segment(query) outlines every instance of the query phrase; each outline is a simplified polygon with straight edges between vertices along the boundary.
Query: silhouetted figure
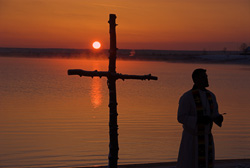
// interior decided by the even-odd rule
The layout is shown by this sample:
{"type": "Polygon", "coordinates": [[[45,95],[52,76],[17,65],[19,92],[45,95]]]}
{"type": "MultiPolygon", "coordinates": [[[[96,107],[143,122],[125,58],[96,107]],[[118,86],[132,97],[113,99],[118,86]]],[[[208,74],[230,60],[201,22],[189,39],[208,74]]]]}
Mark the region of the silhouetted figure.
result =
{"type": "Polygon", "coordinates": [[[179,101],[178,116],[178,121],[183,125],[183,129],[182,138],[180,146],[178,160],[177,164],[177,168],[214,168],[214,146],[213,137],[211,132],[213,123],[214,122],[221,127],[223,120],[223,116],[218,113],[218,106],[215,95],[210,91],[205,88],[209,86],[207,74],[205,69],[197,69],[193,71],[192,77],[194,84],[193,88],[182,95],[179,101]]]}

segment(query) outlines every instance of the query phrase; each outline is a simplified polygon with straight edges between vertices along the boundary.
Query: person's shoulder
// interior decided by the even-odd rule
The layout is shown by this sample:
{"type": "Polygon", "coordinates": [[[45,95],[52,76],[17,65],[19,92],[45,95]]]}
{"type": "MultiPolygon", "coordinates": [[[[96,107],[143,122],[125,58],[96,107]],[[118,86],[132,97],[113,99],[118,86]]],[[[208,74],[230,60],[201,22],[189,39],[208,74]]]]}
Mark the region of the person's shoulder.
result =
{"type": "Polygon", "coordinates": [[[192,96],[192,90],[188,90],[190,91],[186,91],[181,97],[182,98],[184,98],[192,96]]]}
{"type": "Polygon", "coordinates": [[[208,90],[206,91],[211,94],[212,96],[216,96],[215,95],[212,91],[208,90]]]}
{"type": "Polygon", "coordinates": [[[188,103],[191,101],[193,96],[192,95],[192,90],[188,90],[190,91],[187,91],[181,96],[179,100],[179,104],[188,103]]]}
{"type": "Polygon", "coordinates": [[[208,90],[207,91],[210,95],[211,93],[211,95],[216,101],[216,96],[215,95],[212,91],[208,90]]]}

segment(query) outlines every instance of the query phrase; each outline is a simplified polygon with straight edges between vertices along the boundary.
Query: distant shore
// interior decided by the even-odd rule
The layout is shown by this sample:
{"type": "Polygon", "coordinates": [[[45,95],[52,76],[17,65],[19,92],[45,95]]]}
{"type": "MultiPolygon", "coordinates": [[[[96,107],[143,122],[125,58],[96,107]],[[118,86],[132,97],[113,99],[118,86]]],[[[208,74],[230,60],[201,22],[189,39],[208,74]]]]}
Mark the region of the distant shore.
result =
{"type": "MultiPolygon", "coordinates": [[[[216,160],[215,163],[215,168],[250,168],[250,159],[228,159],[224,160],[216,160]]],[[[175,168],[176,166],[176,162],[166,162],[162,163],[154,163],[138,164],[122,165],[117,166],[120,168],[175,168]]],[[[107,168],[107,166],[93,166],[91,167],[80,167],[83,168],[107,168]]],[[[78,167],[76,168],[81,168],[79,167],[78,167]]]]}
{"type": "MultiPolygon", "coordinates": [[[[179,62],[186,63],[203,63],[236,64],[241,64],[250,65],[250,53],[243,53],[239,51],[192,51],[186,50],[188,51],[166,50],[137,50],[125,49],[121,49],[117,51],[117,59],[124,60],[132,60],[155,61],[179,62]]],[[[40,58],[74,58],[97,59],[108,59],[109,54],[109,50],[105,49],[101,50],[81,49],[52,49],[24,48],[0,48],[0,57],[17,57],[40,58]]]]}

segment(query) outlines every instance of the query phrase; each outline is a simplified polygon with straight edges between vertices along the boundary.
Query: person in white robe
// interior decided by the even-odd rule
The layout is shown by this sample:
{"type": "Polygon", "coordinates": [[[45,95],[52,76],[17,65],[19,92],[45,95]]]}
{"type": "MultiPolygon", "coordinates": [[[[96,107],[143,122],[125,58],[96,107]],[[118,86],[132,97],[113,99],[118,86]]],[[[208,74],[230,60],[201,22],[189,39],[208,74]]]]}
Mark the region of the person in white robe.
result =
{"type": "Polygon", "coordinates": [[[193,72],[192,76],[194,84],[193,88],[182,95],[179,101],[178,116],[177,115],[178,122],[183,125],[183,131],[180,146],[177,164],[177,168],[214,168],[214,145],[213,138],[211,133],[213,122],[221,127],[223,120],[223,116],[218,113],[218,106],[215,95],[210,91],[205,88],[209,86],[207,74],[205,69],[197,69],[193,72]],[[199,160],[201,158],[198,148],[200,143],[198,139],[198,125],[200,125],[204,128],[202,132],[204,139],[204,165],[200,165],[199,160]],[[194,94],[194,90],[196,90],[200,100],[202,107],[201,113],[203,113],[201,117],[198,117],[197,105],[195,101],[194,94]],[[208,95],[211,95],[211,104],[208,99],[208,95]]]}

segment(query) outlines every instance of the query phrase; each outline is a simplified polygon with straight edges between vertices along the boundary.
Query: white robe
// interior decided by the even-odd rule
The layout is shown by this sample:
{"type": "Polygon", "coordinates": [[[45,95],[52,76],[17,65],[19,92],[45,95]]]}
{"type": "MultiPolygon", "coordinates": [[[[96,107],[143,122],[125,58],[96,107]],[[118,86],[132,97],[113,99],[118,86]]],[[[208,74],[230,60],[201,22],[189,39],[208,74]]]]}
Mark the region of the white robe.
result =
{"type": "MultiPolygon", "coordinates": [[[[182,123],[183,125],[183,129],[182,138],[180,146],[177,164],[177,168],[198,168],[198,148],[197,127],[197,116],[196,105],[193,97],[192,90],[188,91],[189,92],[184,93],[182,97],[180,98],[178,112],[178,122],[182,123]]],[[[211,92],[209,91],[212,97],[214,109],[213,110],[213,114],[211,115],[209,102],[208,101],[205,91],[199,90],[203,108],[204,115],[208,115],[212,117],[212,118],[216,118],[219,115],[218,110],[218,106],[215,95],[211,92]]],[[[206,124],[205,129],[205,134],[206,156],[206,162],[208,162],[207,156],[208,144],[208,136],[211,132],[211,126],[206,124]]],[[[214,142],[212,142],[213,150],[213,157],[214,155],[214,142]]]]}

